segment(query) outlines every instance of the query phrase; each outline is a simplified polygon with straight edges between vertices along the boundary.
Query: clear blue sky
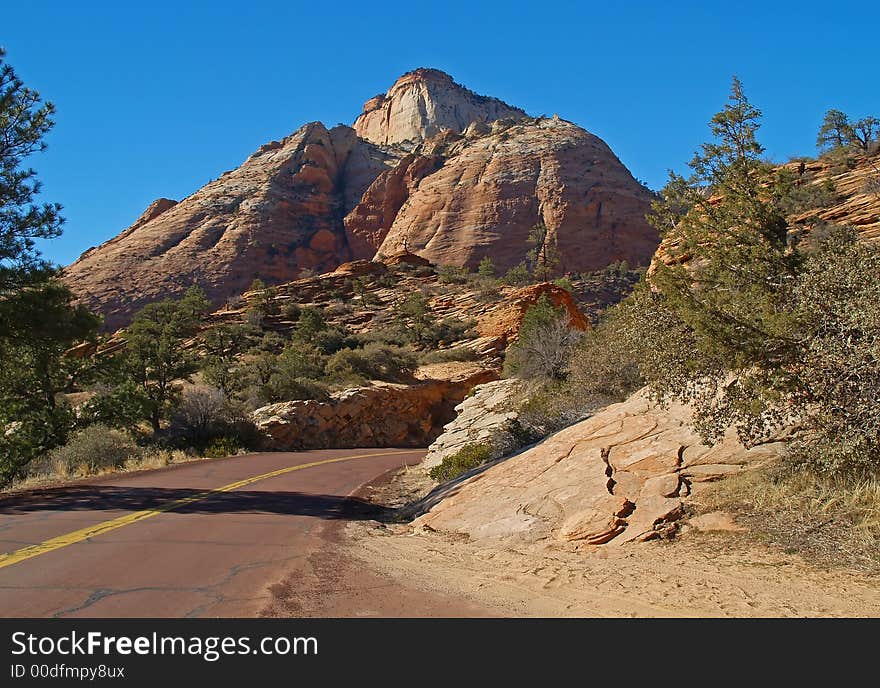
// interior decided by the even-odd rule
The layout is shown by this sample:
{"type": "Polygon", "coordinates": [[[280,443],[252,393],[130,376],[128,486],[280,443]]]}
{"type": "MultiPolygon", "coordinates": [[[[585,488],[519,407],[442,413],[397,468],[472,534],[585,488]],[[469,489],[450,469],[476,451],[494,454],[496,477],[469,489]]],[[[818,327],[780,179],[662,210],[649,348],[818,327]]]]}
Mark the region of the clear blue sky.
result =
{"type": "Polygon", "coordinates": [[[44,245],[45,256],[63,264],[125,228],[158,196],[180,199],[242,161],[262,143],[285,136],[305,122],[352,123],[365,100],[387,89],[399,74],[420,66],[437,67],[477,92],[501,98],[536,115],[557,113],[605,139],[635,176],[658,189],[670,168],[681,172],[694,150],[707,136],[706,122],[724,103],[733,73],[742,79],[749,97],[765,114],[761,138],[773,158],[814,153],[815,134],[825,110],[835,106],[856,116],[880,115],[879,62],[876,31],[880,21],[877,2],[656,2],[502,2],[408,1],[309,2],[281,1],[216,2],[11,0],[3,7],[0,41],[22,79],[58,106],[57,124],[49,138],[49,150],[31,160],[44,184],[43,198],[64,204],[65,235],[44,245]]]}

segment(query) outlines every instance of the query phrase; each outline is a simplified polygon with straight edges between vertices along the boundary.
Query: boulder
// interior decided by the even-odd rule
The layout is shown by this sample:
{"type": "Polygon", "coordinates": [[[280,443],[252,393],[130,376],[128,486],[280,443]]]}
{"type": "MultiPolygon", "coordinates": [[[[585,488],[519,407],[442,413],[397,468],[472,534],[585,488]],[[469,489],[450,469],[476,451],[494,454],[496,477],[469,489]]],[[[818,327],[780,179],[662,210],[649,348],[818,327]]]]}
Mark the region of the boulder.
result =
{"type": "Polygon", "coordinates": [[[441,463],[444,458],[457,452],[469,444],[491,442],[497,456],[503,455],[505,450],[515,448],[515,443],[509,432],[509,423],[516,420],[520,414],[510,408],[511,400],[523,390],[523,383],[515,379],[504,379],[490,382],[476,386],[466,398],[454,408],[455,418],[445,425],[442,432],[429,447],[427,455],[421,465],[427,471],[441,463]]]}
{"type": "MultiPolygon", "coordinates": [[[[463,534],[475,540],[491,537],[513,547],[542,541],[563,546],[622,546],[659,537],[674,531],[691,494],[698,496],[703,481],[758,466],[783,452],[784,442],[772,442],[746,450],[731,433],[710,450],[689,426],[690,408],[674,404],[665,409],[652,405],[644,388],[622,403],[611,405],[590,417],[555,434],[523,452],[492,464],[452,485],[443,485],[423,500],[425,512],[416,519],[415,526],[463,534]],[[684,465],[683,456],[694,462],[711,452],[714,463],[684,465]]],[[[711,528],[712,519],[706,519],[705,528],[711,528]]]]}

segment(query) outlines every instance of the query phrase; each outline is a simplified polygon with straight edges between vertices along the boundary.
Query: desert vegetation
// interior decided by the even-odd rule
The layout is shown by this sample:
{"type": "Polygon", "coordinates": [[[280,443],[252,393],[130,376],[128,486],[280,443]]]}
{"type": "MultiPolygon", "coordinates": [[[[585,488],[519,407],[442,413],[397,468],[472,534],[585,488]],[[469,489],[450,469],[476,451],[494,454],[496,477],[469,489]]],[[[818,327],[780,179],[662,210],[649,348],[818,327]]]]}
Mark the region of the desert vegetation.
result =
{"type": "MultiPolygon", "coordinates": [[[[832,181],[816,183],[803,171],[767,162],[757,136],[761,115],[734,80],[729,102],[709,123],[713,136],[691,160],[689,176],[673,174],[655,204],[652,220],[663,240],[648,277],[637,284],[632,294],[604,314],[597,327],[574,343],[554,334],[560,323],[546,314],[535,318],[535,333],[526,327],[508,353],[507,372],[539,383],[525,408],[543,407],[545,416],[557,416],[620,399],[645,383],[657,404],[679,401],[692,405],[694,426],[708,445],[717,441],[732,427],[747,448],[782,436],[789,437],[786,458],[725,497],[717,496],[718,503],[737,503],[745,513],[775,513],[773,540],[782,541],[779,529],[794,528],[803,511],[828,513],[827,523],[815,521],[818,530],[832,522],[858,525],[852,532],[876,544],[879,530],[873,517],[880,460],[880,348],[880,248],[860,240],[854,228],[822,221],[818,213],[837,199],[832,181]],[[780,509],[782,503],[813,506],[780,509]]],[[[824,160],[851,166],[878,156],[876,119],[866,118],[850,125],[847,116],[832,110],[821,127],[818,144],[824,160]]]]}

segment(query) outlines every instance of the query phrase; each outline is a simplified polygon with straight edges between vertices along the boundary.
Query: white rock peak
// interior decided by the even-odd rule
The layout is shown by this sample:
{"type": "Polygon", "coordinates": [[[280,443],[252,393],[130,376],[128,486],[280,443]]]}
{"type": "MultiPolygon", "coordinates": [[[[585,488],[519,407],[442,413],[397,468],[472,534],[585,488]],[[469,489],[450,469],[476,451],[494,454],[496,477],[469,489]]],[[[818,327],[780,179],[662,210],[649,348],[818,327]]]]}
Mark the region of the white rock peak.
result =
{"type": "Polygon", "coordinates": [[[498,99],[479,95],[458,84],[447,73],[434,69],[420,68],[402,75],[386,93],[375,97],[366,102],[362,112],[353,125],[359,137],[380,145],[397,144],[409,141],[420,142],[445,130],[463,133],[473,122],[488,122],[508,118],[518,119],[527,116],[523,110],[510,106],[498,99]]]}

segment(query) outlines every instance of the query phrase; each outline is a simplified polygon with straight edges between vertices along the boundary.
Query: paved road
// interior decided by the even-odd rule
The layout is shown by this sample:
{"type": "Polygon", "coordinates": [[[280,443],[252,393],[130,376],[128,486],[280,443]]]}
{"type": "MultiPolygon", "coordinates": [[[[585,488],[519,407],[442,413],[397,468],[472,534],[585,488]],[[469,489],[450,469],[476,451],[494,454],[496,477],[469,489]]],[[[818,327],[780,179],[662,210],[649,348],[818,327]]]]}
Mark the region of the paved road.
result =
{"type": "Polygon", "coordinates": [[[52,617],[57,616],[116,617],[208,616],[246,616],[256,614],[271,597],[267,587],[281,579],[286,571],[326,546],[327,521],[376,517],[376,508],[350,496],[362,485],[399,466],[416,463],[424,454],[423,450],[353,449],[259,454],[194,462],[163,469],[84,482],[74,485],[24,493],[0,499],[0,616],[52,617]]]}

